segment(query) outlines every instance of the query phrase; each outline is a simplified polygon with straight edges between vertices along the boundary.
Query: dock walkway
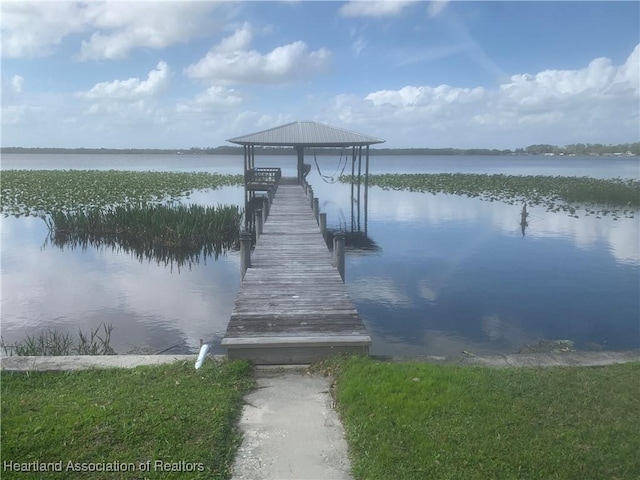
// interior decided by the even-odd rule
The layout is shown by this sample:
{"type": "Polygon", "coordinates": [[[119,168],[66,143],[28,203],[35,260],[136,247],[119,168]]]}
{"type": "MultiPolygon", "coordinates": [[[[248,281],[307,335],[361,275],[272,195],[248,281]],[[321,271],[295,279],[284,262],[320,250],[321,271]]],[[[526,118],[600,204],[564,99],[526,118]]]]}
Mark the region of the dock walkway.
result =
{"type": "Polygon", "coordinates": [[[312,362],[337,352],[368,353],[371,340],[361,319],[347,292],[338,270],[333,265],[332,256],[327,247],[301,185],[283,181],[278,187],[261,234],[251,255],[251,266],[246,270],[222,346],[227,349],[229,358],[245,358],[257,364],[303,364],[312,362]]]}

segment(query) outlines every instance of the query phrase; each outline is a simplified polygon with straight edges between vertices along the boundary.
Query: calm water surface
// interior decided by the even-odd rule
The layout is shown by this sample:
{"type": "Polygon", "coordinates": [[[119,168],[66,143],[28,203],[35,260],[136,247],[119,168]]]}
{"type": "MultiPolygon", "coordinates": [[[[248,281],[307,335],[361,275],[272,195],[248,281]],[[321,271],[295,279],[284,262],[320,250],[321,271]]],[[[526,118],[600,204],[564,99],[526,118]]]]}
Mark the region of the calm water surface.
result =
{"type": "MultiPolygon", "coordinates": [[[[351,248],[347,257],[347,287],[372,336],[372,353],[387,355],[445,355],[467,350],[477,353],[507,353],[544,339],[571,339],[580,348],[637,349],[640,345],[640,218],[581,217],[577,219],[531,207],[529,225],[523,238],[519,224],[521,207],[451,195],[388,191],[371,186],[366,226],[362,210],[358,223],[357,206],[351,206],[349,185],[323,183],[314,166],[309,178],[332,227],[363,228],[378,248],[370,252],[351,248]]],[[[47,228],[41,219],[8,217],[1,220],[1,303],[2,337],[8,343],[50,327],[73,332],[97,327],[103,322],[113,324],[112,346],[121,354],[143,347],[156,351],[172,347],[167,353],[195,351],[200,339],[212,343],[218,353],[239,285],[239,258],[237,252],[182,268],[138,261],[127,254],[109,249],[61,249],[46,245],[47,228]]],[[[371,157],[371,173],[437,173],[444,172],[569,175],[603,178],[640,178],[639,158],[459,157],[376,157],[371,157]]],[[[174,155],[4,155],[1,168],[161,170],[242,173],[242,157],[174,155]]],[[[186,202],[242,204],[243,188],[230,187],[212,191],[194,193],[186,202]]],[[[285,175],[295,175],[294,157],[258,156],[257,166],[282,166],[285,175]]],[[[317,157],[323,174],[335,175],[339,157],[317,157]]]]}

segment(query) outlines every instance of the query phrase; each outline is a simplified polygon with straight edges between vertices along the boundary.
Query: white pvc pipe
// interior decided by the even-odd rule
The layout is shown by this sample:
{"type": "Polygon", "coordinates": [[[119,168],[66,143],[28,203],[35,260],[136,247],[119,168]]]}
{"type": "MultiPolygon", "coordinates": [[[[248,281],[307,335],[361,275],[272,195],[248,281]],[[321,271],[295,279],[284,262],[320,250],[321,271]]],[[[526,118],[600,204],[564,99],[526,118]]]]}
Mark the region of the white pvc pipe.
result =
{"type": "Polygon", "coordinates": [[[196,362],[195,367],[196,370],[200,369],[207,355],[209,349],[209,345],[208,344],[204,344],[201,348],[196,362]]]}

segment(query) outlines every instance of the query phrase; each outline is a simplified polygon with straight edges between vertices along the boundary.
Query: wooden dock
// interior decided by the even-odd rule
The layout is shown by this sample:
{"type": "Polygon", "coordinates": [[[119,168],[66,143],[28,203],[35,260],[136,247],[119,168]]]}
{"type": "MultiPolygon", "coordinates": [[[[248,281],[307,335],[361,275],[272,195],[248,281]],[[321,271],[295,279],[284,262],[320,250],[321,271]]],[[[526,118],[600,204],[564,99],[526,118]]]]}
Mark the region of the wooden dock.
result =
{"type": "Polygon", "coordinates": [[[304,364],[313,362],[336,353],[368,353],[371,339],[355,307],[350,299],[338,270],[333,265],[332,255],[326,245],[303,188],[298,184],[283,178],[277,190],[261,235],[251,256],[251,265],[244,275],[222,346],[226,348],[230,359],[244,358],[258,364],[304,364]]]}

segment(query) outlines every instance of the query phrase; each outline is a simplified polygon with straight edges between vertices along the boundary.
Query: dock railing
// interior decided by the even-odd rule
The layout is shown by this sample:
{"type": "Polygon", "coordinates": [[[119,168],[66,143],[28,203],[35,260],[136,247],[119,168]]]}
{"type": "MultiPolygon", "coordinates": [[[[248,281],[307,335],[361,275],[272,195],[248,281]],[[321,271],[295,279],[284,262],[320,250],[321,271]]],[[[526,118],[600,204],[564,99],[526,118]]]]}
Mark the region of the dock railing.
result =
{"type": "Polygon", "coordinates": [[[246,181],[249,183],[258,183],[277,184],[281,177],[281,169],[276,167],[258,167],[247,171],[246,181]]]}

